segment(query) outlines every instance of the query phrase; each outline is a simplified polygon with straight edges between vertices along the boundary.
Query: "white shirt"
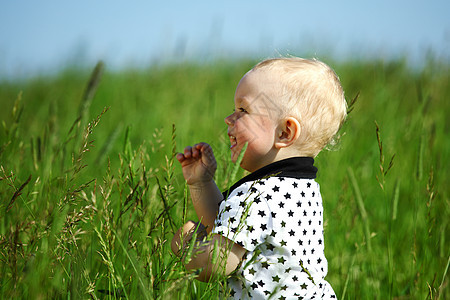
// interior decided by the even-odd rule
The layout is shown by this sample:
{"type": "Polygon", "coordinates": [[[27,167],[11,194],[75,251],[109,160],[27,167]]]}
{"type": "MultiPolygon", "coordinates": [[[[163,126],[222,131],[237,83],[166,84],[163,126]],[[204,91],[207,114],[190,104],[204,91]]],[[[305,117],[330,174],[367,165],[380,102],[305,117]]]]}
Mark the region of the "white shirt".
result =
{"type": "Polygon", "coordinates": [[[323,210],[319,186],[314,180],[317,169],[313,165],[313,158],[297,157],[274,163],[259,170],[242,179],[228,191],[229,195],[221,203],[213,232],[224,236],[245,248],[247,252],[235,274],[229,278],[230,296],[236,299],[252,298],[257,299],[312,299],[336,298],[333,289],[324,279],[327,272],[327,261],[324,255],[323,210]]]}

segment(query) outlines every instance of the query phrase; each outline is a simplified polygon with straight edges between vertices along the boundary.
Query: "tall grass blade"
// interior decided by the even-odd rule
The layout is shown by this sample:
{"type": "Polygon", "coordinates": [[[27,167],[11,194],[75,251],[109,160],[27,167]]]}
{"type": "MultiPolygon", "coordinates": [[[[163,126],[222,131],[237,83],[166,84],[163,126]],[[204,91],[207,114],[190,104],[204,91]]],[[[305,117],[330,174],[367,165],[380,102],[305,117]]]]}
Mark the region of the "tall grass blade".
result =
{"type": "Polygon", "coordinates": [[[420,135],[419,141],[417,158],[416,165],[416,179],[419,181],[421,181],[423,177],[423,162],[424,148],[423,135],[420,135]]]}
{"type": "Polygon", "coordinates": [[[397,212],[399,199],[400,189],[400,183],[398,179],[395,184],[393,196],[392,205],[392,220],[396,220],[397,218],[397,212]]]}
{"type": "Polygon", "coordinates": [[[92,73],[84,92],[79,108],[78,116],[81,120],[88,114],[90,106],[94,97],[100,82],[103,73],[104,65],[103,61],[99,61],[96,65],[92,73]]]}
{"type": "Polygon", "coordinates": [[[357,182],[353,169],[350,167],[348,167],[347,170],[354,193],[359,210],[364,225],[364,229],[367,246],[369,253],[372,249],[371,242],[371,237],[370,233],[368,216],[365,208],[360,189],[357,182]]]}
{"type": "Polygon", "coordinates": [[[229,178],[231,179],[228,181],[232,183],[236,181],[236,176],[238,171],[239,171],[242,160],[247,148],[248,144],[248,142],[246,142],[243,148],[242,148],[237,160],[233,167],[229,178]]]}
{"type": "Polygon", "coordinates": [[[358,91],[354,98],[353,97],[349,104],[348,102],[347,111],[347,115],[351,113],[353,110],[358,99],[360,95],[360,91],[358,91]]]}
{"type": "Polygon", "coordinates": [[[122,249],[131,265],[135,273],[138,278],[139,283],[141,287],[142,294],[144,295],[145,299],[150,299],[150,297],[148,293],[148,288],[144,283],[143,279],[140,272],[138,271],[134,261],[129,254],[126,248],[122,242],[120,237],[118,236],[116,231],[114,229],[113,232],[116,237],[116,239],[119,243],[122,249]]]}

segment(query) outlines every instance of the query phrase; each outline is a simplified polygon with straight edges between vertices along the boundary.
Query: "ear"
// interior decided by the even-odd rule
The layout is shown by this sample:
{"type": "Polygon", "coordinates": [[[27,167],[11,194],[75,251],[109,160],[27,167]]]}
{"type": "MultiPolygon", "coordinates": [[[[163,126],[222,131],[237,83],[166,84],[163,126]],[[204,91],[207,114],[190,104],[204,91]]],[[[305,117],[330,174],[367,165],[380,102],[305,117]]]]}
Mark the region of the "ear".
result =
{"type": "Polygon", "coordinates": [[[281,123],[277,132],[277,135],[275,143],[275,147],[279,149],[282,148],[288,147],[291,145],[299,138],[301,130],[301,126],[298,120],[292,117],[289,117],[284,119],[281,123]]]}

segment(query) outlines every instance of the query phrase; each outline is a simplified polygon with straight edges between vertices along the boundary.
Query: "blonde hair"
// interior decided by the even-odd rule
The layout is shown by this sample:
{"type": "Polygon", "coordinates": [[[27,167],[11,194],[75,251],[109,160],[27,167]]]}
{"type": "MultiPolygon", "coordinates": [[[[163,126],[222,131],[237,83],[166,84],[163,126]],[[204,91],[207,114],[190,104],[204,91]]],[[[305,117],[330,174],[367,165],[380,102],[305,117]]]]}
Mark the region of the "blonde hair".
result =
{"type": "Polygon", "coordinates": [[[282,112],[282,117],[286,117],[290,116],[296,118],[299,122],[301,126],[301,131],[299,141],[296,145],[303,155],[314,157],[326,146],[333,141],[335,136],[345,120],[347,113],[347,105],[342,87],[338,77],[334,71],[326,64],[316,59],[311,60],[294,57],[287,58],[277,58],[264,60],[255,66],[252,70],[262,70],[271,72],[271,75],[275,76],[277,89],[276,104],[280,104],[280,108],[282,112]]]}

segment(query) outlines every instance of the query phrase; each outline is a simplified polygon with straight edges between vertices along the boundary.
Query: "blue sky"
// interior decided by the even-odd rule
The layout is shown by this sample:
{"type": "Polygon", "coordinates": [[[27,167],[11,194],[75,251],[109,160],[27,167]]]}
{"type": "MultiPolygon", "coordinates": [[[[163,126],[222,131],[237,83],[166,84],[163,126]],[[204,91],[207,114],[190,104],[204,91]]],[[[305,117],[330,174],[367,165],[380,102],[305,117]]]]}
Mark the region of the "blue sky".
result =
{"type": "Polygon", "coordinates": [[[246,56],[260,58],[282,55],[314,56],[319,58],[328,57],[343,59],[374,57],[388,60],[405,54],[413,65],[419,63],[431,49],[439,58],[449,61],[450,37],[450,0],[407,1],[403,0],[353,1],[263,1],[146,1],[84,0],[74,1],[52,0],[0,0],[0,77],[17,77],[49,72],[59,69],[69,64],[77,63],[88,66],[101,59],[105,61],[108,68],[115,69],[126,67],[146,66],[152,63],[162,63],[174,60],[196,59],[202,61],[220,57],[231,58],[246,56]]]}

